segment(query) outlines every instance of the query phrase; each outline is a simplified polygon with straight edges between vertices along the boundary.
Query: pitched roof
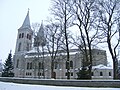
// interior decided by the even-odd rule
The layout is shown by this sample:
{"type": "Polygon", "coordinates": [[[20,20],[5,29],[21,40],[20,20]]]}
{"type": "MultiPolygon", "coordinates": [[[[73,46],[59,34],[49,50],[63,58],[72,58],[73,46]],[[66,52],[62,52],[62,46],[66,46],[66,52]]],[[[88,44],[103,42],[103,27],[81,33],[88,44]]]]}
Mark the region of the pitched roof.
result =
{"type": "Polygon", "coordinates": [[[31,29],[29,16],[29,9],[27,13],[27,14],[23,23],[21,27],[20,28],[20,29],[25,28],[30,28],[31,29]]]}

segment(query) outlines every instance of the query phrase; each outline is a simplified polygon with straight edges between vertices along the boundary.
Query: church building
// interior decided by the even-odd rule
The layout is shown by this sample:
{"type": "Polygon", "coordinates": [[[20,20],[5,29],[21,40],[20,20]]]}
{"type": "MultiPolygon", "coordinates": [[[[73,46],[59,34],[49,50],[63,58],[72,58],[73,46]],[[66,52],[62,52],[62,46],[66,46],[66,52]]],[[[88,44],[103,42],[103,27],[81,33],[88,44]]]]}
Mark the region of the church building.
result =
{"type": "MultiPolygon", "coordinates": [[[[33,37],[34,33],[32,29],[30,24],[29,11],[28,11],[24,21],[22,25],[18,30],[17,38],[16,43],[15,53],[13,59],[14,65],[14,69],[15,77],[24,78],[38,78],[51,79],[51,62],[50,56],[48,52],[49,51],[44,50],[44,48],[46,41],[44,37],[44,28],[43,23],[42,23],[38,32],[37,35],[39,39],[35,38],[34,40],[33,37]],[[35,42],[35,40],[39,40],[40,44],[41,52],[39,52],[38,48],[35,46],[39,43],[33,45],[33,42],[35,42]]],[[[58,53],[56,59],[54,62],[54,66],[53,70],[54,72],[52,78],[57,79],[67,79],[67,75],[66,60],[66,53],[61,50],[59,50],[59,55],[58,53]]],[[[72,79],[76,79],[77,77],[78,68],[81,68],[82,64],[82,56],[81,52],[77,49],[70,49],[70,78],[72,79]]],[[[94,57],[92,65],[95,66],[102,64],[102,65],[107,66],[107,58],[106,51],[97,49],[93,49],[93,57],[94,57]]],[[[112,75],[112,70],[109,70],[110,73],[111,71],[111,77],[112,75]]],[[[97,73],[98,77],[96,76],[98,79],[99,77],[99,73],[98,75],[97,73]]],[[[109,75],[108,77],[105,78],[109,78],[109,75]]],[[[92,76],[93,77],[94,79],[94,76],[92,76]]],[[[93,71],[94,73],[94,70],[93,71]]]]}

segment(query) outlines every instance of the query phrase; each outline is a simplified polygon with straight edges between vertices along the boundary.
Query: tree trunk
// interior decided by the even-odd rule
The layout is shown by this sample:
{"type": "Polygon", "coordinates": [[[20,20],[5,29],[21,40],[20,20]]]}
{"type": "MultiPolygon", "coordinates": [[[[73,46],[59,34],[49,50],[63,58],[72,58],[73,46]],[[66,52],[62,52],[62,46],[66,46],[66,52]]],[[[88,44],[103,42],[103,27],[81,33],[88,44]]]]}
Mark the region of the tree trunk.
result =
{"type": "Polygon", "coordinates": [[[69,47],[68,43],[67,30],[66,31],[67,27],[66,29],[67,22],[66,17],[67,19],[66,12],[66,1],[65,4],[65,12],[64,16],[65,14],[64,24],[65,36],[66,43],[66,47],[67,51],[66,49],[67,55],[67,61],[68,65],[67,70],[67,79],[70,79],[70,67],[69,54],[69,47]]]}
{"type": "Polygon", "coordinates": [[[51,78],[54,78],[54,60],[52,58],[51,65],[51,78]]]}
{"type": "Polygon", "coordinates": [[[112,58],[113,62],[113,79],[118,79],[118,62],[117,58],[113,52],[112,48],[111,44],[112,46],[111,42],[109,33],[108,32],[107,40],[108,48],[112,58]]]}

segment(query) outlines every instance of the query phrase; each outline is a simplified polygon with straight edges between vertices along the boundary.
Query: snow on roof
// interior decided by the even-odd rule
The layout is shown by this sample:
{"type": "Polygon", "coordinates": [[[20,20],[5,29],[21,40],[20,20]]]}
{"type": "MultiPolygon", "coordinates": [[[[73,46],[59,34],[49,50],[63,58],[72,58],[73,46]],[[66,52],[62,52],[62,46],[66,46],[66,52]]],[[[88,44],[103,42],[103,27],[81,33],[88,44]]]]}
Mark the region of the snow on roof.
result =
{"type": "Polygon", "coordinates": [[[27,52],[28,53],[38,53],[38,52],[36,48],[31,48],[33,49],[27,52]]]}
{"type": "MultiPolygon", "coordinates": [[[[25,56],[25,58],[31,58],[38,57],[38,53],[37,48],[33,47],[35,48],[32,48],[32,50],[28,51],[25,56]]],[[[71,50],[69,54],[72,55],[74,55],[78,53],[78,51],[72,50],[71,50]]],[[[58,52],[57,56],[63,55],[67,55],[67,53],[62,51],[63,52],[58,52]]],[[[49,52],[44,52],[44,55],[45,57],[50,56],[49,52]]],[[[43,53],[42,55],[42,52],[39,52],[39,54],[42,58],[43,53]]]]}
{"type": "MultiPolygon", "coordinates": [[[[26,56],[25,54],[25,58],[31,58],[38,57],[38,55],[39,54],[36,54],[30,55],[34,52],[32,50],[28,52],[26,56]]],[[[44,57],[50,56],[50,54],[46,53],[48,54],[44,54],[44,57]]],[[[72,55],[76,54],[76,52],[74,53],[70,53],[70,55],[72,55]]],[[[65,53],[63,54],[62,52],[62,55],[68,55],[65,53]]],[[[40,56],[39,57],[43,57],[40,53],[40,56]]],[[[57,56],[60,56],[60,54],[57,54],[57,56]]]]}
{"type": "Polygon", "coordinates": [[[113,68],[109,66],[109,67],[102,64],[100,64],[96,66],[92,66],[92,69],[111,69],[113,68]]]}

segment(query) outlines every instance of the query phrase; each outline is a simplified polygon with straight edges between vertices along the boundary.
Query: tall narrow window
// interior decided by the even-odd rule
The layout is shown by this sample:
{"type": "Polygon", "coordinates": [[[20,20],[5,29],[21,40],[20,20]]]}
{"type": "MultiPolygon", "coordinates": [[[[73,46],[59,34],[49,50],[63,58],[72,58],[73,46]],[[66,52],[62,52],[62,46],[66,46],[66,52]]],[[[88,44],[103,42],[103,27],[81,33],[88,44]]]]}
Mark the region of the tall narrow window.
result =
{"type": "Polygon", "coordinates": [[[21,38],[21,32],[19,35],[19,38],[21,38]]]}
{"type": "Polygon", "coordinates": [[[66,71],[65,76],[68,76],[68,72],[67,73],[66,71]]]}
{"type": "Polygon", "coordinates": [[[29,43],[27,43],[27,45],[26,50],[29,51],[29,43]]]}
{"type": "Polygon", "coordinates": [[[29,34],[27,34],[27,40],[29,38],[29,34]]]}
{"type": "Polygon", "coordinates": [[[58,67],[58,63],[56,61],[54,64],[54,68],[57,69],[58,67]]]}
{"type": "Polygon", "coordinates": [[[39,69],[43,69],[44,65],[43,67],[43,62],[40,62],[38,63],[39,69]]]}
{"type": "Polygon", "coordinates": [[[44,67],[44,63],[42,61],[42,70],[44,67]]]}
{"type": "Polygon", "coordinates": [[[29,35],[29,40],[31,40],[31,35],[29,35]]]}
{"type": "Polygon", "coordinates": [[[18,51],[21,51],[21,43],[19,43],[18,47],[18,51]]]}
{"type": "Polygon", "coordinates": [[[38,72],[38,76],[41,76],[41,74],[42,73],[38,72]]]}
{"type": "Polygon", "coordinates": [[[109,72],[109,76],[111,76],[111,72],[109,72]]]}
{"type": "Polygon", "coordinates": [[[29,61],[27,64],[27,69],[29,69],[29,61]]]}
{"type": "Polygon", "coordinates": [[[70,66],[72,70],[73,68],[73,61],[70,61],[70,66]]]}
{"type": "Polygon", "coordinates": [[[19,63],[19,59],[17,59],[16,68],[18,68],[19,63]]]}
{"type": "Polygon", "coordinates": [[[92,71],[91,75],[94,76],[94,73],[92,71]]]}
{"type": "Polygon", "coordinates": [[[30,69],[32,69],[32,61],[30,64],[30,69]]]}
{"type": "Polygon", "coordinates": [[[22,33],[22,39],[24,37],[24,33],[22,33]]]}
{"type": "Polygon", "coordinates": [[[67,70],[69,66],[69,62],[66,61],[66,68],[67,70]]]}
{"type": "Polygon", "coordinates": [[[103,74],[104,73],[100,72],[100,76],[103,76],[103,74]]]}
{"type": "Polygon", "coordinates": [[[39,69],[41,69],[41,65],[42,66],[40,61],[38,67],[39,65],[39,69]]]}
{"type": "Polygon", "coordinates": [[[30,71],[29,75],[31,76],[32,74],[30,71]]]}
{"type": "Polygon", "coordinates": [[[69,73],[72,75],[70,76],[73,76],[73,72],[69,73]]]}

